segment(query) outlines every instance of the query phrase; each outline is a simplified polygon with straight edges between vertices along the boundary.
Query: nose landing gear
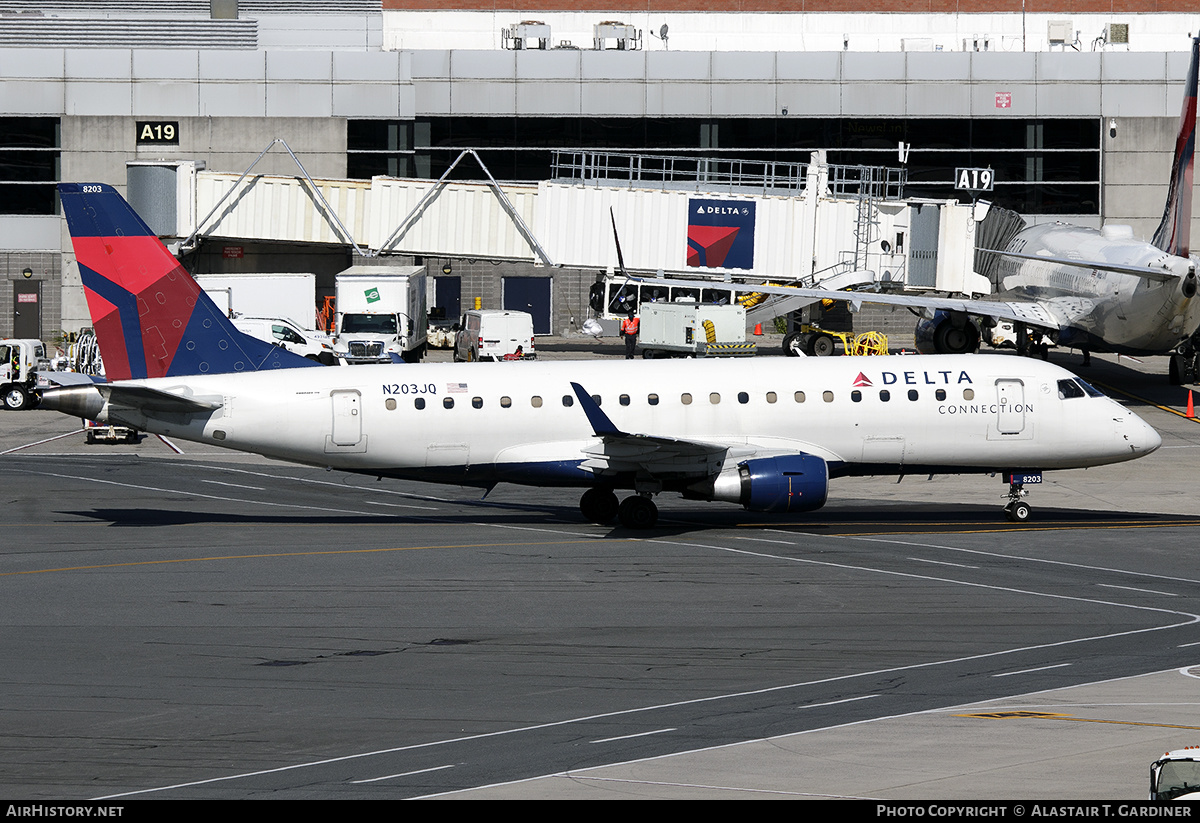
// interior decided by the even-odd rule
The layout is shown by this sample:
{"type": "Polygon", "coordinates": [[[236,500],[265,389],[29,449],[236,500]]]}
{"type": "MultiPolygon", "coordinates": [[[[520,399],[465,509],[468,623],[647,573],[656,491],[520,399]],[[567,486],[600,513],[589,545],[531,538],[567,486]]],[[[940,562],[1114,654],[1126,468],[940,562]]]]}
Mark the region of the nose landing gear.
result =
{"type": "MultiPolygon", "coordinates": [[[[1009,480],[1008,502],[1005,508],[1006,517],[1013,523],[1023,523],[1029,520],[1032,514],[1032,508],[1023,498],[1027,496],[1028,492],[1024,487],[1023,482],[1016,482],[1023,480],[1023,477],[1016,475],[1005,475],[1009,480]]],[[[1036,482],[1040,482],[1040,475],[1038,475],[1036,482]]]]}

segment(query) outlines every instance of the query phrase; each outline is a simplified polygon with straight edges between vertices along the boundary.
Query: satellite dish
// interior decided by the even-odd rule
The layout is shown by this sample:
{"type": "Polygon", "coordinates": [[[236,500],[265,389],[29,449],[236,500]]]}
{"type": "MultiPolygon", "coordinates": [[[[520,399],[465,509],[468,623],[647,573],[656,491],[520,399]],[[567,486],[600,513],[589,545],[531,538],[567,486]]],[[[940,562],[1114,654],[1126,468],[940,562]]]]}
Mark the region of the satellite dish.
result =
{"type": "Polygon", "coordinates": [[[666,40],[668,35],[668,31],[669,29],[667,24],[663,24],[659,31],[659,35],[660,39],[666,40]]]}

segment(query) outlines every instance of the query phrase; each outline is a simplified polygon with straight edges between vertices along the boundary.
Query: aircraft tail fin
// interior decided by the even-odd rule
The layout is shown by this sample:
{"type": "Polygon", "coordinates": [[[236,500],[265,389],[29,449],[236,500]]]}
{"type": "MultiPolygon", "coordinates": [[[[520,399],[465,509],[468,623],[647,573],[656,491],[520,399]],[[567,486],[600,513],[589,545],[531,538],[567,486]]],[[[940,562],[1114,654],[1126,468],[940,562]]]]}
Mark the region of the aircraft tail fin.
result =
{"type": "Polygon", "coordinates": [[[59,191],[108,380],[118,380],[312,366],[319,364],[238,331],[116,190],[105,184],[59,184],[59,191]]]}
{"type": "Polygon", "coordinates": [[[1200,69],[1200,36],[1193,39],[1190,65],[1184,95],[1179,133],[1177,137],[1169,190],[1162,220],[1156,231],[1152,241],[1155,246],[1171,254],[1188,258],[1190,249],[1190,231],[1197,110],[1197,82],[1200,69]]]}

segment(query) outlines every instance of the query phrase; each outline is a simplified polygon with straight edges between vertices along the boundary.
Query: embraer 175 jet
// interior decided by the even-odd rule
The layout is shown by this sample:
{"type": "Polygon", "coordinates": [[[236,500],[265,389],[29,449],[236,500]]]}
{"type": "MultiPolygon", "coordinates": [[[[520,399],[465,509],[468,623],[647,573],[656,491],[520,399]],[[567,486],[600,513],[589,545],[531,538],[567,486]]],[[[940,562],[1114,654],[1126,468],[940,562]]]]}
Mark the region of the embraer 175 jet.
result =
{"type": "Polygon", "coordinates": [[[64,184],[59,187],[89,307],[111,382],[45,390],[42,407],[155,433],[348,472],[488,488],[500,483],[584,488],[580,509],[590,521],[646,529],[658,520],[653,495],[673,491],[690,499],[736,502],[751,511],[789,513],[816,510],[826,502],[830,478],[871,474],[1011,472],[1008,517],[1020,521],[1030,516],[1023,483],[1040,482],[1041,470],[1086,467],[1134,459],[1156,450],[1161,438],[1140,418],[1057,366],[1035,360],[972,355],[944,356],[699,361],[519,362],[496,366],[473,364],[369,365],[328,369],[239,333],[115,190],[102,184],[64,184]],[[634,492],[617,504],[617,489],[634,492]]]}
{"type": "MultiPolygon", "coordinates": [[[[916,329],[917,348],[928,353],[965,353],[977,350],[981,334],[971,317],[984,318],[984,324],[1006,319],[1016,324],[1019,348],[1025,350],[1026,328],[1060,345],[1084,350],[1086,366],[1090,350],[1133,355],[1171,355],[1170,376],[1173,384],[1196,379],[1200,368],[1200,304],[1195,261],[1189,255],[1200,38],[1194,39],[1165,210],[1151,243],[1135,240],[1130,226],[1110,224],[1098,230],[1057,223],[1028,227],[1012,212],[993,208],[989,215],[1006,214],[1008,227],[992,240],[997,246],[977,250],[977,265],[992,283],[993,297],[978,299],[836,291],[765,285],[751,287],[762,293],[799,294],[816,300],[831,299],[899,305],[933,312],[932,319],[921,320],[916,329]]],[[[696,286],[696,281],[631,276],[633,282],[655,285],[696,286]]]]}

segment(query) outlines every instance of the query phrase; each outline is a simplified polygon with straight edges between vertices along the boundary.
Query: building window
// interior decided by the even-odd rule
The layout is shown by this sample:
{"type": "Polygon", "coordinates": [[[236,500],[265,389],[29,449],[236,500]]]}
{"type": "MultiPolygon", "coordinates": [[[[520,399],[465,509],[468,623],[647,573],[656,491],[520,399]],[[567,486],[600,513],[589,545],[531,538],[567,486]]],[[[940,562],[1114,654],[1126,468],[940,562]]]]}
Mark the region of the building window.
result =
{"type": "Polygon", "coordinates": [[[61,174],[60,121],[56,117],[0,117],[0,214],[13,215],[52,215],[58,213],[56,185],[61,174]]]}

